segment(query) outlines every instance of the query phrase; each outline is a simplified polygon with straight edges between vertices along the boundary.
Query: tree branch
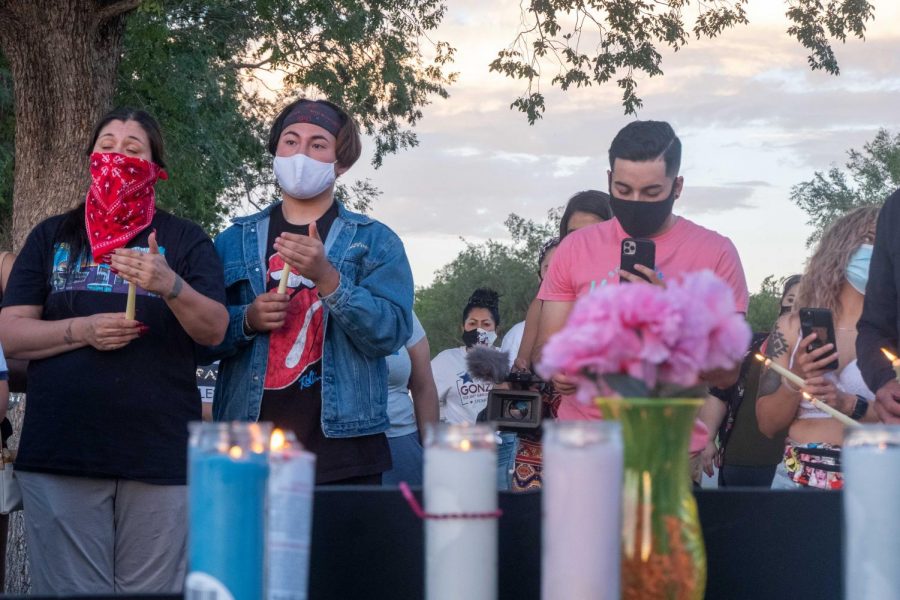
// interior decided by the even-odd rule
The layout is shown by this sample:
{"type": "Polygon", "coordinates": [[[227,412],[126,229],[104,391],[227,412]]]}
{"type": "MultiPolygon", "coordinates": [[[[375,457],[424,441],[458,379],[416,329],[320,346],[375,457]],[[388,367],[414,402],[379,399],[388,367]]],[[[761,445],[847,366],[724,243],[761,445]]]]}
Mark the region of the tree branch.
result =
{"type": "Polygon", "coordinates": [[[109,4],[99,7],[95,13],[94,17],[95,23],[100,24],[131,11],[135,9],[141,4],[142,0],[117,0],[109,4]]]}

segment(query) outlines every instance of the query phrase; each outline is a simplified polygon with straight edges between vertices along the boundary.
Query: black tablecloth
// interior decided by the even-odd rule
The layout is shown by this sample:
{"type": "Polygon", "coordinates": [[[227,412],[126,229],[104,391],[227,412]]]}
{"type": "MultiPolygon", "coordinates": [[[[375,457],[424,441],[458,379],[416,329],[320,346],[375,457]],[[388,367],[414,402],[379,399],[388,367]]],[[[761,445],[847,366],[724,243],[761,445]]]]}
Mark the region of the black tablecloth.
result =
{"type": "MultiPolygon", "coordinates": [[[[781,492],[749,489],[745,491],[720,490],[696,492],[708,557],[707,598],[727,600],[839,600],[842,596],[842,506],[840,493],[805,490],[781,492]]],[[[315,497],[309,600],[421,600],[424,596],[424,550],[423,527],[396,489],[370,488],[318,488],[315,497]]],[[[499,522],[499,600],[538,600],[540,596],[540,493],[500,493],[500,506],[504,513],[499,522]]]]}
{"type": "MultiPolygon", "coordinates": [[[[708,556],[707,598],[729,600],[754,599],[828,600],[842,598],[842,509],[840,492],[747,490],[743,491],[710,490],[696,493],[708,556]]],[[[396,600],[419,600],[424,597],[423,527],[396,490],[367,489],[353,491],[323,488],[316,492],[311,567],[310,600],[388,598],[396,600]]],[[[503,515],[499,523],[499,599],[538,600],[540,596],[540,493],[502,493],[499,500],[503,515]]]]}

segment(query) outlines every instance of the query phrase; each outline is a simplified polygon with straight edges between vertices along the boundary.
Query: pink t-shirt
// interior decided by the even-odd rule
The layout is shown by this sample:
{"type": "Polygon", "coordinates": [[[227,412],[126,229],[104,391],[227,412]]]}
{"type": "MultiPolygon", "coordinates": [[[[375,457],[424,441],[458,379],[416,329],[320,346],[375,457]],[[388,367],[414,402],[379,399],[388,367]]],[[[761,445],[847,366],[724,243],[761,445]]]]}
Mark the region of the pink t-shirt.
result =
{"type": "MultiPolygon", "coordinates": [[[[620,283],[618,272],[620,264],[621,242],[629,236],[615,219],[580,229],[566,236],[554,254],[547,274],[537,297],[544,301],[573,302],[595,287],[620,283]]],[[[663,281],[677,279],[688,273],[710,269],[732,287],[738,312],[747,312],[749,294],[743,269],[737,250],[728,238],[698,225],[683,217],[678,217],[673,227],[664,234],[654,238],[657,273],[663,281]]],[[[577,402],[574,397],[563,397],[558,414],[560,419],[599,419],[599,412],[596,408],[577,402]]],[[[695,436],[701,432],[695,428],[695,436]]]]}

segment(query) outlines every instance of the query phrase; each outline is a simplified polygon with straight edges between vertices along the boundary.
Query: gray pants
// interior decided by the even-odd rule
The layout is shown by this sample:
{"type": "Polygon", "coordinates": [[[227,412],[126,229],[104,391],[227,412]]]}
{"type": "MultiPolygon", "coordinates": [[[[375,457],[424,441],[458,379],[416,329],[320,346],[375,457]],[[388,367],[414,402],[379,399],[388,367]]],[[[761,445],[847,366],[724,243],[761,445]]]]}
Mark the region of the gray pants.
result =
{"type": "Polygon", "coordinates": [[[42,595],[74,594],[181,593],[185,572],[187,515],[187,486],[160,486],[120,479],[96,479],[16,471],[23,495],[26,540],[28,546],[32,593],[42,595]]]}

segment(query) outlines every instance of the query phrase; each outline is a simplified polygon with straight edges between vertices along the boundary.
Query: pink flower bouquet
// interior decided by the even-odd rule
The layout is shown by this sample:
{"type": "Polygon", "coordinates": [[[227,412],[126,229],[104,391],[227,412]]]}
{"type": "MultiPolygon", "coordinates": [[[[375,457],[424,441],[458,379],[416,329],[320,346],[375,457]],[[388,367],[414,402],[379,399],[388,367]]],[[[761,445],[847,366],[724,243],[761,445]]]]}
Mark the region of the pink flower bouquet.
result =
{"type": "Polygon", "coordinates": [[[547,379],[558,372],[579,380],[579,398],[587,403],[598,395],[607,395],[614,392],[624,397],[680,397],[701,395],[704,390],[699,387],[701,373],[732,367],[741,360],[750,342],[750,328],[736,309],[731,288],[709,270],[686,275],[680,282],[670,283],[666,289],[657,286],[638,284],[604,286],[585,296],[576,303],[564,328],[550,338],[544,349],[538,372],[547,379]]]}

